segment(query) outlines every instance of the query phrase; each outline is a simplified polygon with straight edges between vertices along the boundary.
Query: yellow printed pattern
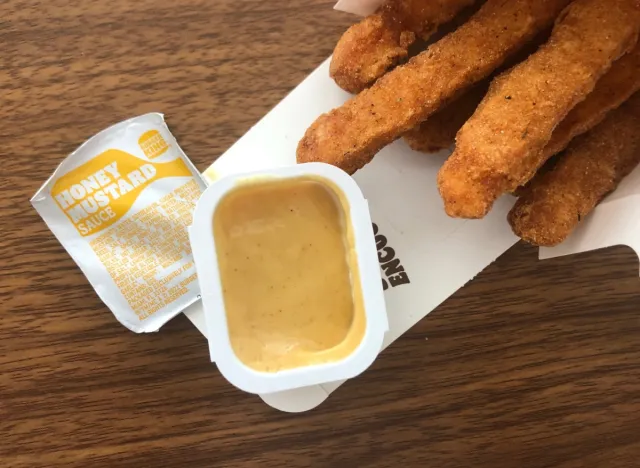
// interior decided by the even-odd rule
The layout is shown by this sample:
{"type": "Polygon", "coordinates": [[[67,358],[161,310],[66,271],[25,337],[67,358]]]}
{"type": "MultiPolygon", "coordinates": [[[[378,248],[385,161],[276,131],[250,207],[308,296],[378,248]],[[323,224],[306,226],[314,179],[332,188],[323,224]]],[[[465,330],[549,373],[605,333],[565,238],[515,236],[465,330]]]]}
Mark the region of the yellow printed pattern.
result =
{"type": "Polygon", "coordinates": [[[195,265],[190,258],[191,250],[188,238],[187,227],[192,223],[192,213],[201,191],[195,180],[191,180],[91,241],[90,245],[111,276],[125,298],[140,320],[144,320],[154,313],[187,293],[189,284],[196,280],[195,265]],[[180,262],[184,259],[190,259],[185,262],[180,262]]]}
{"type": "Polygon", "coordinates": [[[58,179],[52,188],[51,194],[59,207],[67,216],[82,236],[92,235],[115,223],[127,213],[145,187],[157,180],[168,177],[193,177],[183,160],[179,158],[167,163],[153,163],[142,160],[121,150],[109,149],[58,179]]]}
{"type": "Polygon", "coordinates": [[[158,130],[149,130],[140,136],[138,143],[144,153],[150,160],[158,157],[167,151],[169,147],[167,143],[158,130]]]}

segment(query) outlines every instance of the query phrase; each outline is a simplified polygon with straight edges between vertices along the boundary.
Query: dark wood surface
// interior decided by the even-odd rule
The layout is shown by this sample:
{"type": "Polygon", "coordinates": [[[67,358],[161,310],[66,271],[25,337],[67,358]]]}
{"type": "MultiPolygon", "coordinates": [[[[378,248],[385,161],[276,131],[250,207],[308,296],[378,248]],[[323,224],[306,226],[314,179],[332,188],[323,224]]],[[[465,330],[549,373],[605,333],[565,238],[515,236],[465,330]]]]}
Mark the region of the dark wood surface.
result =
{"type": "Polygon", "coordinates": [[[539,263],[535,249],[517,245],[392,346],[358,381],[347,383],[317,410],[301,415],[278,413],[256,398],[231,388],[208,361],[205,340],[182,315],[153,335],[134,335],[117,323],[27,201],[65,155],[91,135],[116,121],[154,109],[164,112],[177,139],[198,167],[203,170],[328,55],[337,39],[354,18],[331,10],[332,1],[192,0],[33,1],[4,0],[0,22],[0,216],[0,467],[133,467],[306,466],[545,467],[640,467],[640,335],[638,258],[624,247],[539,263]]]}

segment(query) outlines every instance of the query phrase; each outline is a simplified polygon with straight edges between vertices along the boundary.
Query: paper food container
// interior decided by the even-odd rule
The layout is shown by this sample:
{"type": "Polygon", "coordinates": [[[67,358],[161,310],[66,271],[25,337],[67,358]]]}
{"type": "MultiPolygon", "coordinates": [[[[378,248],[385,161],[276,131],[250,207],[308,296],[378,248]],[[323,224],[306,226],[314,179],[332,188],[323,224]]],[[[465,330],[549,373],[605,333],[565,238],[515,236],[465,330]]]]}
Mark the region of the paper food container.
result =
{"type": "MultiPolygon", "coordinates": [[[[505,219],[514,201],[512,197],[506,196],[500,199],[486,218],[479,220],[450,219],[445,213],[436,185],[436,174],[449,152],[432,155],[414,152],[401,139],[381,150],[372,162],[353,176],[368,201],[374,225],[381,275],[386,285],[384,293],[389,320],[389,331],[385,336],[384,347],[389,345],[489,265],[518,241],[505,219]]],[[[210,182],[229,174],[296,164],[296,145],[308,127],[319,115],[343,104],[351,96],[336,85],[329,76],[329,58],[204,172],[205,179],[210,182]]],[[[549,258],[623,244],[640,251],[640,167],[628,176],[614,193],[600,204],[570,238],[558,247],[540,249],[540,258],[549,258]]],[[[287,391],[259,395],[267,404],[282,411],[295,412],[305,411],[316,407],[341,386],[344,380],[287,391]]],[[[380,4],[380,0],[341,0],[340,9],[366,15],[380,4]]],[[[203,334],[208,336],[202,307],[198,302],[185,310],[185,314],[203,334]]]]}

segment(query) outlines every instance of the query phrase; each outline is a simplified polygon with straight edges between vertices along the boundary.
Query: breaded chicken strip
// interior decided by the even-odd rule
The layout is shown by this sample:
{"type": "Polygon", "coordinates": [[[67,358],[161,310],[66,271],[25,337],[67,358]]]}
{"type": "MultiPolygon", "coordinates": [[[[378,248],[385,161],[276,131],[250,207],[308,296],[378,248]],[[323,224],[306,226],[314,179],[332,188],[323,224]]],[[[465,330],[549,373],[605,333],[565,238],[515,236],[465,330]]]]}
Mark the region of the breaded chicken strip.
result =
{"type": "Polygon", "coordinates": [[[512,191],[529,180],[538,168],[545,162],[543,149],[551,138],[552,132],[573,107],[585,98],[593,89],[597,81],[609,68],[613,62],[635,45],[640,27],[640,2],[636,0],[575,0],[562,14],[553,30],[550,40],[524,62],[494,80],[487,95],[474,114],[461,129],[456,138],[456,149],[439,172],[438,183],[447,214],[454,217],[480,218],[486,215],[495,200],[503,193],[512,191]]]}
{"type": "Polygon", "coordinates": [[[470,20],[403,65],[386,74],[371,87],[348,101],[344,105],[321,116],[311,125],[298,145],[297,162],[321,161],[332,164],[352,173],[367,164],[379,150],[424,120],[465,89],[486,77],[539,32],[549,26],[569,0],[489,0],[470,20]]]}
{"type": "Polygon", "coordinates": [[[605,195],[614,190],[622,179],[632,171],[640,162],[640,94],[636,93],[630,100],[609,114],[605,120],[588,133],[572,142],[564,155],[560,155],[557,164],[551,169],[535,177],[519,199],[509,214],[508,219],[515,234],[531,244],[543,246],[554,246],[565,240],[582,219],[590,213],[605,195]]]}
{"type": "Polygon", "coordinates": [[[464,124],[473,114],[488,90],[489,82],[472,87],[472,89],[438,111],[416,127],[403,134],[404,139],[413,150],[428,153],[436,152],[451,147],[455,142],[456,134],[464,124]]]}
{"type": "Polygon", "coordinates": [[[330,75],[342,89],[355,94],[369,86],[401,60],[407,57],[409,47],[418,37],[427,40],[436,30],[438,26],[451,20],[458,12],[474,3],[477,0],[387,0],[376,12],[349,28],[339,40],[333,53],[330,68],[330,75]]]}
{"type": "Polygon", "coordinates": [[[633,94],[640,89],[640,43],[637,43],[634,49],[616,61],[609,70],[596,84],[594,89],[583,101],[576,105],[554,130],[550,139],[543,151],[542,159],[545,160],[565,149],[573,138],[588,131],[602,121],[611,110],[619,106],[633,94]]]}
{"type": "MultiPolygon", "coordinates": [[[[545,147],[543,156],[544,160],[563,150],[573,138],[589,130],[602,121],[608,112],[621,104],[640,88],[640,43],[635,48],[614,63],[606,74],[597,82],[593,91],[581,102],[572,109],[564,120],[553,131],[551,139],[545,147]]],[[[472,115],[486,93],[487,86],[480,85],[456,100],[404,135],[405,139],[411,148],[418,151],[433,152],[453,146],[457,132],[472,115]]]]}
{"type": "Polygon", "coordinates": [[[550,30],[542,33],[507,60],[488,77],[468,90],[463,90],[460,97],[455,97],[453,101],[439,110],[417,126],[403,135],[406,142],[414,150],[424,152],[434,152],[451,147],[455,142],[455,137],[457,133],[467,120],[471,117],[486,94],[492,79],[499,74],[521,62],[537,50],[539,46],[548,41],[550,30]]]}

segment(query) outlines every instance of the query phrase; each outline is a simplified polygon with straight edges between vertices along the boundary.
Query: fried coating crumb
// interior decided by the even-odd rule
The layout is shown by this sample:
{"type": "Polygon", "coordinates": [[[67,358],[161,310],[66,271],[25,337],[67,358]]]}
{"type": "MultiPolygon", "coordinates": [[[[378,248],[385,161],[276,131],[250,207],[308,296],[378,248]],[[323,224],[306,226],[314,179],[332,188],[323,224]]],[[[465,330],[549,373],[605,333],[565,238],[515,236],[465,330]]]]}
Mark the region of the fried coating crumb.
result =
{"type": "Polygon", "coordinates": [[[543,159],[545,160],[565,149],[573,138],[588,131],[602,121],[610,111],[620,105],[640,89],[640,44],[636,44],[634,49],[613,63],[609,71],[597,82],[593,91],[581,102],[572,109],[567,116],[555,129],[550,140],[543,150],[543,159]]]}
{"type": "Polygon", "coordinates": [[[471,5],[477,0],[387,0],[376,12],[349,28],[340,39],[335,48],[330,65],[330,75],[340,87],[349,92],[356,94],[369,86],[401,60],[407,57],[409,48],[418,37],[426,41],[436,30],[438,26],[451,20],[455,15],[466,7],[471,5]]]}
{"type": "MultiPolygon", "coordinates": [[[[593,91],[584,100],[571,110],[565,119],[556,127],[549,142],[543,150],[543,159],[547,161],[534,175],[533,180],[552,163],[550,159],[565,149],[574,138],[588,131],[602,121],[611,110],[615,109],[640,89],[640,43],[637,43],[635,48],[614,63],[611,68],[597,83],[593,91]]],[[[528,182],[513,191],[513,195],[520,196],[528,185],[528,182]]]]}
{"type": "Polygon", "coordinates": [[[488,88],[488,83],[481,83],[431,116],[423,122],[403,135],[404,139],[413,150],[428,153],[436,152],[451,147],[455,142],[456,134],[464,124],[473,114],[486,93],[488,88]]]}
{"type": "Polygon", "coordinates": [[[439,172],[438,183],[447,214],[454,217],[481,218],[487,214],[494,202],[501,194],[512,191],[527,181],[544,162],[543,149],[550,139],[553,131],[571,109],[590,93],[598,80],[610,67],[614,61],[634,47],[640,28],[640,6],[636,0],[576,0],[560,15],[549,41],[527,60],[494,80],[485,98],[457,135],[455,151],[439,172]]]}
{"type": "Polygon", "coordinates": [[[560,155],[554,167],[535,177],[523,192],[508,216],[508,220],[515,234],[527,242],[539,246],[554,246],[564,241],[575,228],[595,207],[607,194],[615,189],[621,180],[633,170],[640,162],[640,93],[636,93],[628,101],[608,115],[605,120],[588,133],[574,140],[564,154],[560,155]]]}
{"type": "MultiPolygon", "coordinates": [[[[616,61],[608,72],[597,82],[593,91],[580,103],[574,107],[553,132],[551,139],[544,149],[543,159],[547,159],[565,149],[573,138],[588,131],[603,120],[607,113],[621,104],[640,88],[640,43],[633,50],[616,61]]],[[[466,121],[470,118],[485,95],[489,85],[482,83],[433,115],[403,136],[408,145],[414,150],[428,153],[437,151],[451,147],[455,142],[455,136],[466,121]]]]}
{"type": "Polygon", "coordinates": [[[369,162],[379,150],[427,118],[462,91],[486,77],[503,63],[505,59],[528,43],[536,34],[549,26],[570,0],[488,0],[470,20],[403,65],[386,74],[373,85],[348,101],[340,107],[320,116],[305,133],[297,148],[297,162],[319,161],[335,165],[352,174],[369,162]]]}
{"type": "Polygon", "coordinates": [[[455,138],[457,133],[467,120],[471,117],[486,94],[492,79],[500,73],[512,67],[526,59],[549,39],[550,30],[542,33],[503,63],[503,65],[493,72],[490,76],[468,90],[464,90],[461,96],[455,98],[453,102],[445,106],[420,124],[403,135],[406,142],[413,150],[430,153],[449,148],[455,143],[455,138]]]}

